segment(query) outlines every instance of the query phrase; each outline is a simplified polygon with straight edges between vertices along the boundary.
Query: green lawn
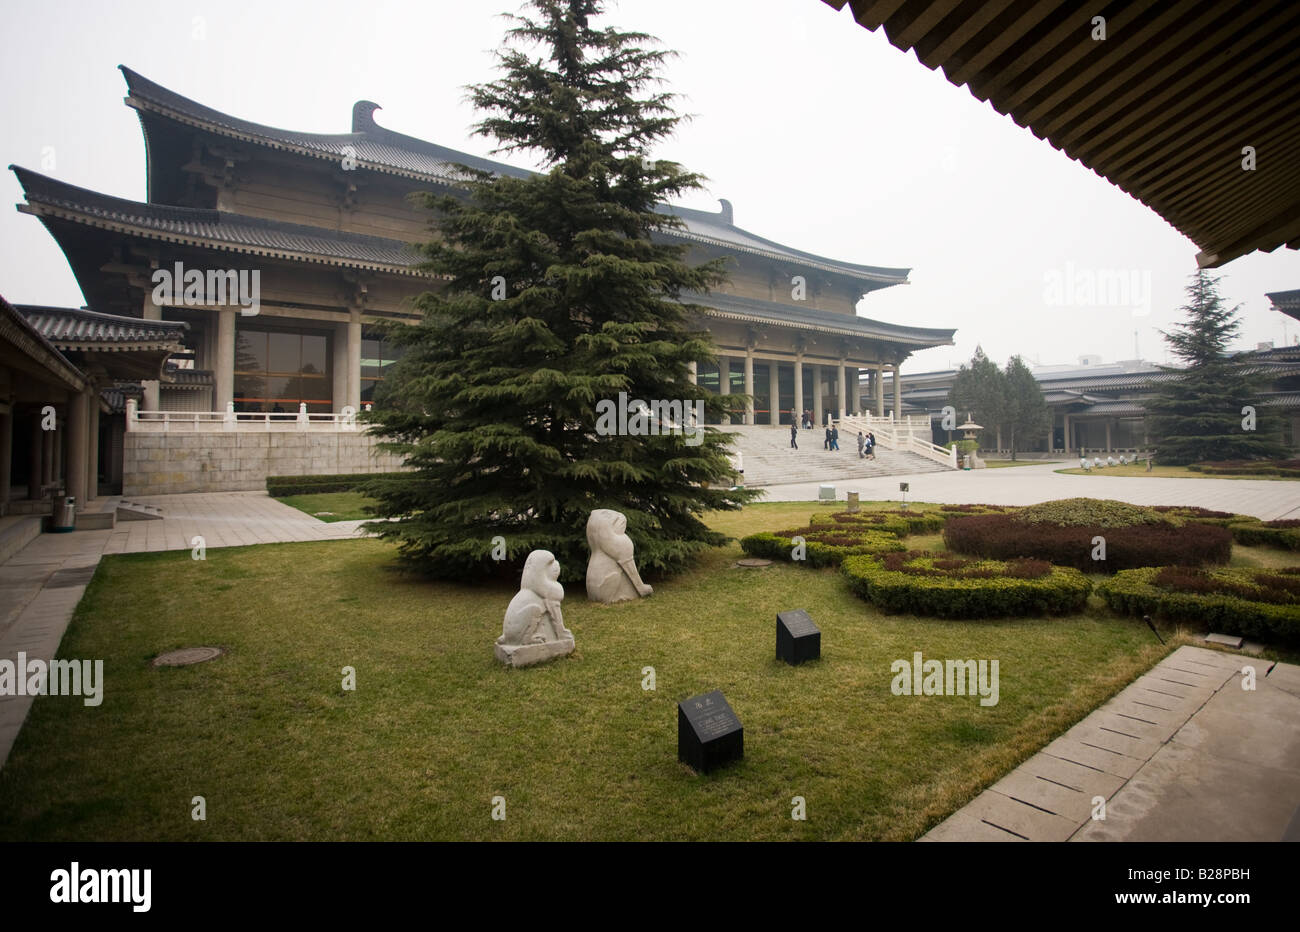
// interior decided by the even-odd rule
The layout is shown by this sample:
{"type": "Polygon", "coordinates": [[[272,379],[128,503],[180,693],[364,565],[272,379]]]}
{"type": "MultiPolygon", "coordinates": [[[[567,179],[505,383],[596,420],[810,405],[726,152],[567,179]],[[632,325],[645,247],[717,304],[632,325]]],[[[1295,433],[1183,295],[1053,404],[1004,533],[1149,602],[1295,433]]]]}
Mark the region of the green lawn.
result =
{"type": "Polygon", "coordinates": [[[374,500],[359,492],[338,492],[334,493],[317,493],[279,497],[278,501],[327,522],[363,519],[373,517],[364,510],[366,506],[372,504],[374,500]]]}
{"type": "Polygon", "coordinates": [[[1286,476],[1228,475],[1210,474],[1192,471],[1185,466],[1156,465],[1148,472],[1146,468],[1146,462],[1137,464],[1119,465],[1112,467],[1094,468],[1090,470],[1084,470],[1077,467],[1054,470],[1058,473],[1073,475],[1089,475],[1123,477],[1143,477],[1201,479],[1261,479],[1287,481],[1298,481],[1286,476]]]}
{"type": "MultiPolygon", "coordinates": [[[[206,561],[193,561],[188,551],[105,557],[78,610],[58,655],[105,660],[104,704],[88,709],[76,698],[40,698],[0,776],[0,840],[317,839],[913,839],[1112,695],[1166,653],[1142,624],[1109,615],[1095,598],[1088,612],[1067,618],[960,622],[882,615],[850,594],[836,573],[778,565],[763,570],[737,570],[738,545],[713,551],[689,574],[655,582],[651,599],[614,606],[593,605],[571,585],[564,616],[579,644],[575,654],[541,667],[511,671],[494,661],[491,649],[513,588],[432,583],[393,573],[390,545],[366,539],[209,550],[206,561]],[[722,689],[745,726],[745,761],[704,778],[676,762],[676,701],[713,688],[722,689]],[[985,709],[975,697],[892,696],[890,663],[918,650],[931,659],[999,659],[1000,703],[985,709]],[[822,661],[794,669],[774,660],[775,613],[806,608],[824,632],[822,661]],[[187,668],[153,669],[149,659],[170,648],[217,645],[229,652],[215,661],[187,668]],[[791,797],[806,798],[808,821],[791,820],[791,797]],[[206,798],[207,821],[191,821],[191,799],[206,798]],[[507,820],[491,820],[492,797],[506,797],[507,820]],[[356,668],[356,691],[340,689],[344,666],[356,668]],[[657,690],[641,688],[646,666],[655,667],[657,690]]],[[[715,517],[714,526],[736,535],[797,524],[826,505],[774,502],[715,517]]]]}

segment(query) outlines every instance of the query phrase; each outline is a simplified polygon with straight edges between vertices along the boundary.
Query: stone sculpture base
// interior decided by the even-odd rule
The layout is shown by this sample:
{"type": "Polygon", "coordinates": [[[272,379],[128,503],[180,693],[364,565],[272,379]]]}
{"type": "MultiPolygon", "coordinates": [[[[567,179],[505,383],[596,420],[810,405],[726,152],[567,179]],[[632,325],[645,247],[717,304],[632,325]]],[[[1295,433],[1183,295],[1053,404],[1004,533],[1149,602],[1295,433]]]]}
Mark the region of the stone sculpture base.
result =
{"type": "Polygon", "coordinates": [[[497,660],[510,667],[518,668],[544,662],[554,658],[571,654],[575,648],[575,639],[571,635],[555,641],[521,645],[509,645],[495,644],[494,653],[497,660]]]}

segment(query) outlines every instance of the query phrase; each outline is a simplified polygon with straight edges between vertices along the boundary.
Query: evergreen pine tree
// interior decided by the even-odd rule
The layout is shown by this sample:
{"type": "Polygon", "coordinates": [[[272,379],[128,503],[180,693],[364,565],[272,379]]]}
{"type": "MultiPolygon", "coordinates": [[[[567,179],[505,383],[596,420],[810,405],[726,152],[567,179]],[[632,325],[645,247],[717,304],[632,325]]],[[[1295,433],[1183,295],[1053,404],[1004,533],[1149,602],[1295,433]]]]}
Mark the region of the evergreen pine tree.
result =
{"type": "Polygon", "coordinates": [[[474,130],[497,141],[497,152],[528,152],[538,156],[545,170],[520,178],[465,169],[463,190],[452,196],[426,196],[440,238],[424,246],[427,270],[446,279],[445,288],[420,296],[421,323],[389,328],[389,337],[405,349],[369,420],[388,450],[402,454],[411,471],[384,475],[368,485],[381,521],[368,526],[397,544],[404,563],[434,577],[464,578],[519,567],[531,549],[552,550],[569,580],[583,578],[588,552],[584,526],[592,509],[611,508],[625,513],[643,575],[680,570],[704,548],[726,540],[701,522],[704,511],[738,508],[759,493],[733,487],[727,435],[703,426],[745,399],[715,395],[689,381],[689,364],[715,358],[711,338],[691,326],[689,297],[724,281],[720,263],[687,264],[685,246],[657,236],[680,223],[658,205],[701,184],[701,177],[670,161],[649,159],[651,147],[671,134],[676,123],[671,94],[652,89],[668,52],[645,48],[651,36],[590,25],[603,10],[601,0],[531,0],[524,16],[511,16],[498,80],[470,88],[470,99],[486,116],[474,130]],[[618,401],[621,392],[634,401],[703,402],[698,434],[608,435],[598,430],[598,405],[618,401]]]}
{"type": "Polygon", "coordinates": [[[1270,458],[1283,454],[1274,421],[1261,406],[1261,392],[1267,387],[1267,377],[1260,373],[1253,353],[1230,353],[1228,346],[1240,329],[1237,307],[1227,308],[1218,292],[1218,279],[1205,270],[1197,270],[1187,287],[1186,321],[1174,325],[1173,332],[1162,332],[1174,356],[1186,363],[1186,368],[1159,367],[1177,376],[1159,384],[1154,397],[1146,404],[1150,433],[1155,440],[1158,461],[1174,465],[1205,461],[1270,458]]]}
{"type": "Polygon", "coordinates": [[[1005,379],[1000,369],[984,352],[978,344],[969,366],[963,364],[958,371],[948,397],[948,403],[956,410],[959,424],[968,416],[985,429],[983,434],[985,438],[991,437],[1004,420],[1007,404],[1005,379]]]}
{"type": "Polygon", "coordinates": [[[1002,425],[1011,454],[1011,460],[1015,462],[1018,446],[1026,438],[1039,437],[1052,425],[1052,416],[1047,405],[1040,385],[1020,356],[1010,357],[1004,372],[1005,399],[1006,403],[1002,425]]]}

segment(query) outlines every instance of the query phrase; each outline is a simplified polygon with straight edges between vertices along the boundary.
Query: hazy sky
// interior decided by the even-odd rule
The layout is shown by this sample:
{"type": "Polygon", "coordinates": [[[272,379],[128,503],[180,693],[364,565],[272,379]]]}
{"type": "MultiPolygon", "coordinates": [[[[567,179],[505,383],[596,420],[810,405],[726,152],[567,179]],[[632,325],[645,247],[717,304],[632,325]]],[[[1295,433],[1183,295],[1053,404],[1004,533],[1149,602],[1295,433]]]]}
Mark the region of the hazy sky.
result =
{"type": "MultiPolygon", "coordinates": [[[[911,284],[878,291],[859,304],[858,314],[893,323],[957,329],[957,345],[917,353],[904,366],[905,373],[944,368],[969,358],[978,342],[999,362],[1015,352],[1044,364],[1071,363],[1085,353],[1113,360],[1134,358],[1135,333],[1141,356],[1163,362],[1166,348],[1157,331],[1177,320],[1197,248],[1146,207],[892,46],[817,0],[617,0],[604,22],[652,34],[680,53],[663,74],[692,119],[656,153],[709,176],[709,188],[686,203],[716,211],[716,197],[732,201],[738,226],[793,247],[851,262],[912,269],[911,284]],[[1072,294],[1053,300],[1052,284],[1094,281],[1102,272],[1121,273],[1137,288],[1126,306],[1067,306],[1072,294]]],[[[391,129],[485,156],[493,144],[468,132],[477,115],[464,103],[462,86],[494,78],[493,55],[505,26],[496,13],[518,10],[517,0],[448,0],[290,3],[272,0],[74,2],[1,0],[9,43],[0,65],[6,95],[0,102],[0,164],[18,164],[84,187],[132,199],[145,199],[145,152],[138,119],[127,106],[119,63],[208,106],[261,123],[312,132],[349,132],[352,102],[367,98],[383,105],[375,119],[391,129]]],[[[13,302],[80,306],[84,300],[60,250],[36,218],[0,210],[0,293],[13,302]]],[[[1300,288],[1300,254],[1284,249],[1243,257],[1222,268],[1224,297],[1243,308],[1242,346],[1296,339],[1300,324],[1270,310],[1265,292],[1300,288]]],[[[22,200],[14,175],[5,171],[2,185],[10,204],[22,200]]]]}

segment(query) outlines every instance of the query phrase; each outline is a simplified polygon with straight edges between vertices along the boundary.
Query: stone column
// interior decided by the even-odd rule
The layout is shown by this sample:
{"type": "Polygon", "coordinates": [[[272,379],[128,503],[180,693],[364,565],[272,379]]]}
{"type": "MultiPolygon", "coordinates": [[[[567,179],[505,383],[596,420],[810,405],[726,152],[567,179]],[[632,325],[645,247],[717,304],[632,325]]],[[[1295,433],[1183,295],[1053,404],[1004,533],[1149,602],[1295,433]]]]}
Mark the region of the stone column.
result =
{"type": "Polygon", "coordinates": [[[1063,447],[1064,451],[1068,456],[1072,451],[1070,414],[1063,414],[1063,438],[1064,436],[1063,447]]]}
{"type": "Polygon", "coordinates": [[[61,447],[64,434],[67,430],[65,405],[65,412],[54,430],[42,431],[42,441],[43,449],[41,461],[42,468],[40,478],[41,485],[49,485],[61,476],[61,447]]]}
{"type": "Polygon", "coordinates": [[[754,391],[753,351],[751,346],[746,348],[746,353],[744,365],[744,376],[745,394],[749,396],[746,402],[746,410],[744,422],[747,426],[755,424],[754,401],[753,397],[754,391]]]}
{"type": "Polygon", "coordinates": [[[821,387],[821,368],[820,364],[812,364],[813,375],[814,417],[815,427],[820,428],[824,427],[823,402],[823,397],[821,387]]]}
{"type": "Polygon", "coordinates": [[[86,500],[92,500],[98,496],[99,448],[99,397],[97,389],[92,385],[87,400],[88,411],[87,426],[87,465],[86,469],[87,481],[86,500]]]}
{"type": "Polygon", "coordinates": [[[875,416],[879,417],[883,417],[884,413],[884,404],[883,377],[884,369],[883,365],[877,365],[874,369],[875,416]]]}
{"type": "Polygon", "coordinates": [[[45,444],[44,433],[41,428],[39,408],[33,417],[30,435],[28,466],[28,500],[39,500],[39,488],[41,484],[44,470],[43,456],[45,444]]]}
{"type": "Polygon", "coordinates": [[[851,365],[847,370],[846,377],[849,386],[848,413],[852,415],[861,413],[861,402],[862,392],[860,382],[860,368],[851,365]]]}
{"type": "Polygon", "coordinates": [[[359,309],[352,309],[351,318],[347,326],[347,354],[348,404],[353,406],[355,410],[360,411],[360,381],[362,333],[361,314],[359,309]]]}
{"type": "Polygon", "coordinates": [[[894,413],[896,423],[902,415],[901,382],[901,367],[898,363],[893,366],[894,413]]]}
{"type": "Polygon", "coordinates": [[[339,322],[334,327],[332,346],[333,383],[332,402],[334,413],[339,414],[348,403],[348,349],[347,345],[348,333],[348,323],[339,322]]]}
{"type": "Polygon", "coordinates": [[[216,411],[223,413],[227,411],[227,405],[233,401],[233,391],[235,348],[235,323],[237,311],[233,308],[222,308],[217,311],[218,319],[214,373],[215,391],[214,398],[216,411]]]}
{"type": "Polygon", "coordinates": [[[846,393],[846,368],[842,357],[837,366],[837,404],[838,412],[837,419],[842,420],[846,415],[847,394],[846,393]]]}
{"type": "Polygon", "coordinates": [[[66,428],[68,446],[66,466],[66,479],[65,483],[66,495],[75,497],[78,509],[82,508],[87,500],[88,426],[89,392],[85,391],[71,397],[69,401],[66,428]]]}
{"type": "Polygon", "coordinates": [[[768,361],[769,383],[769,394],[770,426],[775,428],[780,426],[779,371],[780,365],[777,360],[772,359],[768,361]]]}
{"type": "MultiPolygon", "coordinates": [[[[156,411],[160,409],[160,382],[156,379],[142,381],[143,395],[141,402],[141,410],[156,411]]],[[[161,320],[161,307],[152,301],[152,290],[146,287],[143,308],[143,319],[148,320],[161,320]]],[[[178,289],[183,286],[178,281],[173,287],[178,289]]]]}
{"type": "Polygon", "coordinates": [[[796,426],[801,424],[804,410],[803,381],[803,369],[802,356],[797,356],[793,366],[794,386],[794,404],[796,420],[796,426]]]}
{"type": "Polygon", "coordinates": [[[0,514],[3,514],[10,499],[10,489],[12,482],[12,466],[13,408],[12,403],[6,412],[0,415],[0,514]]]}
{"type": "Polygon", "coordinates": [[[1106,449],[1108,453],[1112,452],[1112,420],[1108,418],[1105,421],[1105,435],[1106,449]]]}
{"type": "MultiPolygon", "coordinates": [[[[730,360],[728,356],[720,356],[718,360],[719,378],[719,395],[729,396],[731,392],[730,360]]],[[[724,415],[721,424],[724,425],[732,425],[732,419],[730,415],[724,415]]]]}

